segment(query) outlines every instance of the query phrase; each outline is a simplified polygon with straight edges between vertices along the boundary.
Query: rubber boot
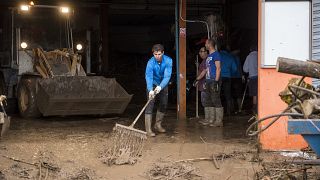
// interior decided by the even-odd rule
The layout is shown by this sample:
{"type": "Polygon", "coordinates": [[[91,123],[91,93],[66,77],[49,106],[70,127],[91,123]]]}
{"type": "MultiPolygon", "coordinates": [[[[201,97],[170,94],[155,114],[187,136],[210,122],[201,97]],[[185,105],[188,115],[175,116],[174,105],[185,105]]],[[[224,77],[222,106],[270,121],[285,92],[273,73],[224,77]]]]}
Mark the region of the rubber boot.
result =
{"type": "Polygon", "coordinates": [[[210,122],[209,123],[210,119],[210,108],[213,108],[211,107],[205,107],[204,110],[205,115],[205,119],[198,122],[203,125],[208,125],[210,122]]]}
{"type": "Polygon", "coordinates": [[[154,127],[154,129],[161,133],[165,133],[166,131],[162,126],[161,124],[163,120],[164,116],[164,113],[163,113],[159,111],[157,111],[156,117],[156,121],[154,127]]]}
{"type": "Polygon", "coordinates": [[[212,126],[215,127],[222,127],[223,125],[223,121],[224,111],[223,107],[219,107],[221,108],[215,108],[215,119],[216,117],[215,121],[212,126]]]}
{"type": "Polygon", "coordinates": [[[205,118],[200,120],[199,123],[201,124],[207,121],[209,121],[209,115],[210,115],[209,111],[209,107],[204,107],[204,112],[205,118]]]}
{"type": "Polygon", "coordinates": [[[151,127],[152,121],[152,114],[145,114],[145,127],[147,134],[147,136],[154,137],[155,135],[152,131],[151,127]]]}
{"type": "Polygon", "coordinates": [[[212,127],[216,121],[216,116],[215,107],[210,107],[210,111],[209,109],[210,113],[209,120],[210,118],[209,123],[210,121],[209,126],[211,126],[212,127]]]}

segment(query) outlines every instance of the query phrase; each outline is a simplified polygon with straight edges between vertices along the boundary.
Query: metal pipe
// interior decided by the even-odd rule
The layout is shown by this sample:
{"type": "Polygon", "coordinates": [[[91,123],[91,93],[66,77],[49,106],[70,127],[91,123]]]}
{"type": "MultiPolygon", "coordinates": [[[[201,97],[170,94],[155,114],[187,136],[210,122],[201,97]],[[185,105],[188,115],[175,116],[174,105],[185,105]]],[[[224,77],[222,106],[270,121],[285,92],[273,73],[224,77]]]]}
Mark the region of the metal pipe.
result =
{"type": "Polygon", "coordinates": [[[20,39],[21,37],[20,32],[20,28],[16,28],[16,50],[15,48],[16,52],[16,63],[14,64],[19,65],[19,49],[21,41],[20,39]]]}
{"type": "Polygon", "coordinates": [[[31,7],[38,8],[49,8],[56,9],[60,8],[60,6],[46,5],[34,5],[31,7]]]}
{"type": "Polygon", "coordinates": [[[74,46],[73,41],[73,36],[71,24],[69,19],[69,25],[70,33],[71,47],[72,51],[74,49],[73,46],[74,46]]]}
{"type": "MultiPolygon", "coordinates": [[[[198,20],[188,20],[183,18],[181,12],[180,13],[179,16],[180,14],[180,19],[183,21],[193,23],[202,23],[206,25],[207,33],[207,37],[209,40],[211,36],[209,36],[213,34],[210,34],[209,26],[207,22],[206,21],[198,20]]],[[[180,7],[182,10],[182,0],[181,1],[180,7]]]]}
{"type": "MultiPolygon", "coordinates": [[[[199,118],[199,104],[198,102],[199,98],[199,93],[198,92],[199,88],[197,84],[196,89],[196,118],[199,118]]],[[[199,68],[198,70],[199,67],[199,64],[198,55],[196,55],[196,75],[198,76],[199,72],[199,68]]]]}
{"type": "Polygon", "coordinates": [[[66,19],[65,24],[65,36],[66,34],[67,47],[70,48],[71,47],[70,44],[70,39],[69,34],[70,36],[68,25],[68,19],[66,19]]]}
{"type": "Polygon", "coordinates": [[[86,35],[87,42],[86,45],[86,71],[87,73],[91,73],[91,31],[89,30],[87,30],[86,35]]]}

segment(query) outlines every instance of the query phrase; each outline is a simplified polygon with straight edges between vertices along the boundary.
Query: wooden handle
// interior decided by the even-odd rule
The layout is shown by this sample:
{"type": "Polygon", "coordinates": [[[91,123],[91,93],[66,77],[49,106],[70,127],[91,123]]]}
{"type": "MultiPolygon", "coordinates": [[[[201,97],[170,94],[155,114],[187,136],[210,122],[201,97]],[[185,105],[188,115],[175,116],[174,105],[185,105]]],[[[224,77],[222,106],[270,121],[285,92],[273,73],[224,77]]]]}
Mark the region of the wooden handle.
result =
{"type": "Polygon", "coordinates": [[[149,97],[149,99],[142,109],[138,115],[135,119],[134,122],[129,126],[132,127],[133,127],[137,121],[140,117],[141,115],[144,111],[148,105],[153,99],[150,99],[149,97]]]}

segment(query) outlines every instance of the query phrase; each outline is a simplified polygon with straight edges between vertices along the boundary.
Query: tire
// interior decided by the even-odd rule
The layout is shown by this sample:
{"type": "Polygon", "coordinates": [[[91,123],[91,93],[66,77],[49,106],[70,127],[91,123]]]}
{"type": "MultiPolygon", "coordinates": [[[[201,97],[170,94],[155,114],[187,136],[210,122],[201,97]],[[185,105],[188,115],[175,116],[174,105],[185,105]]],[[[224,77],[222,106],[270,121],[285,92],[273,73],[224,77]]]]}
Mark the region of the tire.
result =
{"type": "Polygon", "coordinates": [[[41,117],[41,114],[37,106],[36,101],[36,88],[37,78],[29,77],[25,78],[22,78],[19,83],[18,90],[18,107],[20,115],[25,118],[36,118],[41,117]]]}

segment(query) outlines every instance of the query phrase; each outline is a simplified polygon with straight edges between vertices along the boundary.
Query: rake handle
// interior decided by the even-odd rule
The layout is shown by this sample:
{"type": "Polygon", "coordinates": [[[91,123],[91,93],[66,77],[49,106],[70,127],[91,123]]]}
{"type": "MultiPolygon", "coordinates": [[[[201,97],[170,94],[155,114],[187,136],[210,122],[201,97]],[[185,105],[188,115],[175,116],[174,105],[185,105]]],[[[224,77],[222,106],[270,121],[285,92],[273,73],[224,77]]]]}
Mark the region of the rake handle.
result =
{"type": "Polygon", "coordinates": [[[148,105],[153,99],[149,98],[149,99],[140,112],[133,122],[130,126],[131,127],[133,127],[137,121],[140,117],[141,115],[144,111],[148,105]]]}
{"type": "Polygon", "coordinates": [[[243,111],[242,110],[243,105],[244,101],[244,100],[248,86],[249,81],[247,81],[246,85],[242,99],[239,109],[239,112],[243,111]]]}

